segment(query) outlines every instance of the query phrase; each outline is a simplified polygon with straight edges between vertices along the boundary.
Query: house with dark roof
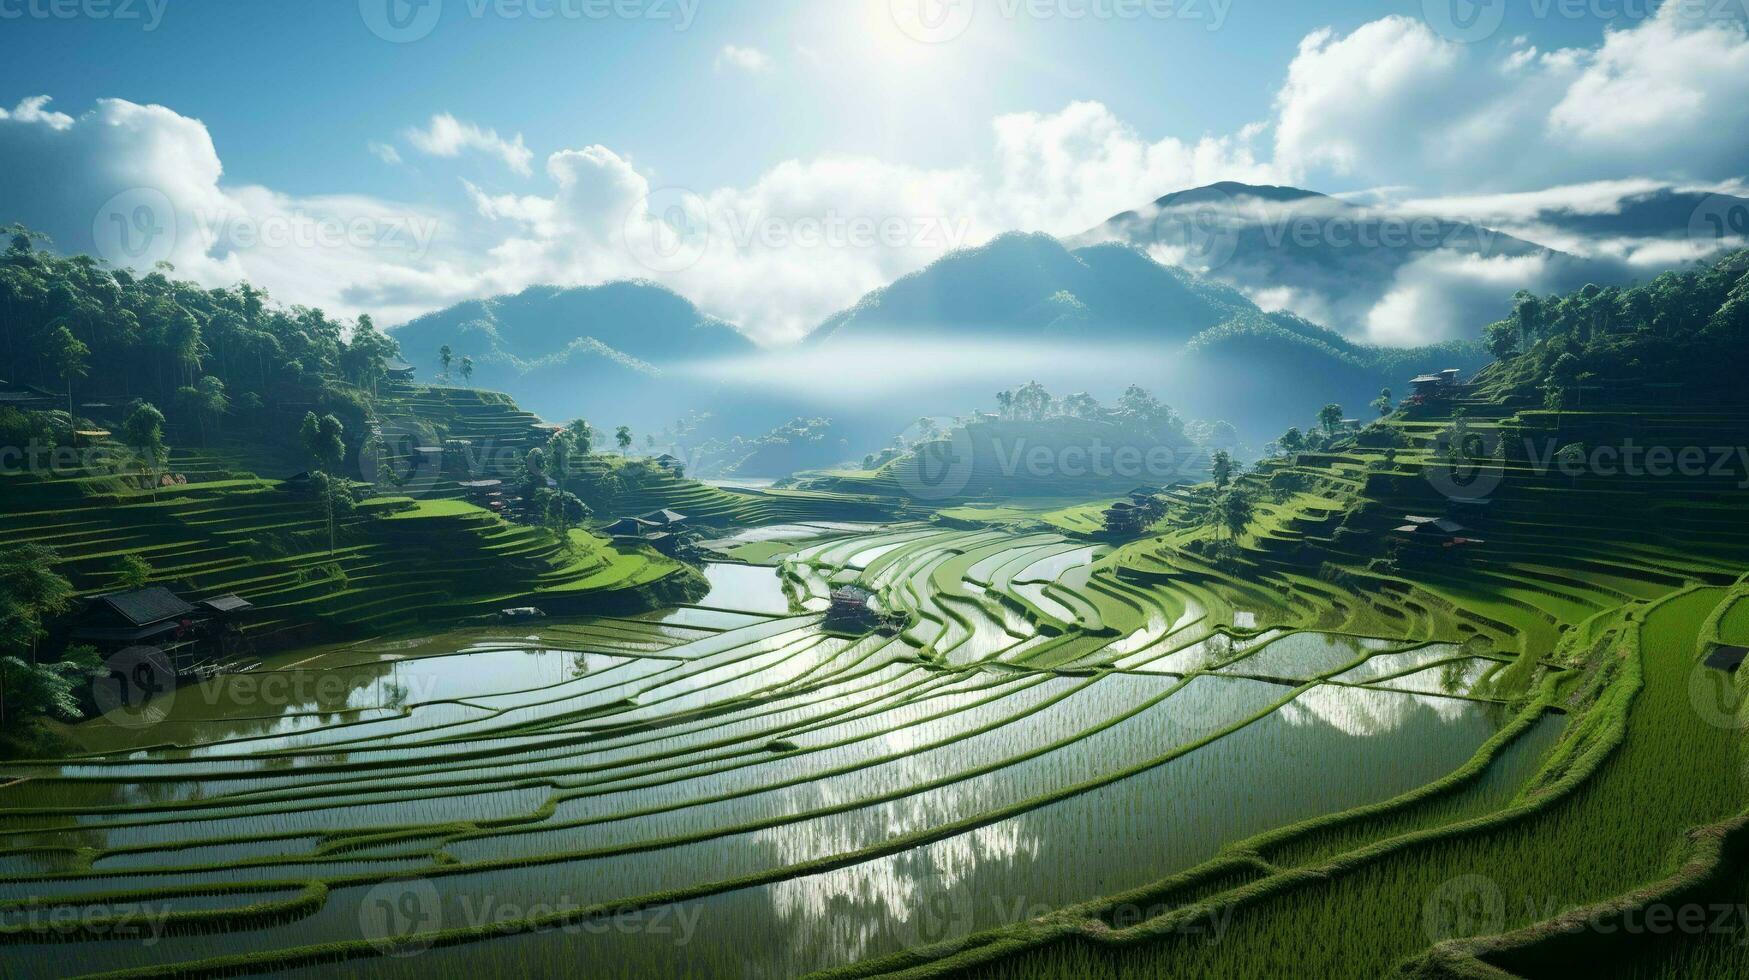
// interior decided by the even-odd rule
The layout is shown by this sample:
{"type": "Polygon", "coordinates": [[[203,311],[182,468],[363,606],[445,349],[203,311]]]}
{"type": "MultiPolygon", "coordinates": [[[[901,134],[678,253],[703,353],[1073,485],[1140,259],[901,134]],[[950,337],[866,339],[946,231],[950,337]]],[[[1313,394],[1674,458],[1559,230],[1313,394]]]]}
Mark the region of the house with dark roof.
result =
{"type": "Polygon", "coordinates": [[[1418,542],[1440,544],[1449,547],[1484,544],[1482,540],[1466,536],[1469,529],[1464,525],[1452,519],[1410,515],[1405,517],[1407,523],[1394,529],[1399,534],[1418,542]]]}
{"type": "Polygon", "coordinates": [[[91,599],[70,634],[72,639],[106,649],[120,649],[128,646],[147,644],[163,647],[190,642],[194,639],[195,627],[208,616],[164,587],[154,586],[135,590],[98,596],[91,599]]]}
{"type": "Polygon", "coordinates": [[[873,595],[869,590],[853,585],[844,585],[833,589],[830,595],[830,605],[829,615],[836,617],[864,616],[871,612],[870,605],[873,595]]]}
{"type": "Polygon", "coordinates": [[[656,524],[636,518],[627,517],[618,520],[599,528],[600,532],[611,537],[641,538],[657,528],[656,524]]]}
{"type": "Polygon", "coordinates": [[[683,525],[690,519],[685,515],[669,509],[662,509],[638,516],[637,520],[660,527],[673,528],[683,525]]]}
{"type": "Polygon", "coordinates": [[[396,357],[388,359],[385,363],[385,377],[392,381],[411,382],[414,378],[416,370],[413,365],[401,358],[396,357]]]}

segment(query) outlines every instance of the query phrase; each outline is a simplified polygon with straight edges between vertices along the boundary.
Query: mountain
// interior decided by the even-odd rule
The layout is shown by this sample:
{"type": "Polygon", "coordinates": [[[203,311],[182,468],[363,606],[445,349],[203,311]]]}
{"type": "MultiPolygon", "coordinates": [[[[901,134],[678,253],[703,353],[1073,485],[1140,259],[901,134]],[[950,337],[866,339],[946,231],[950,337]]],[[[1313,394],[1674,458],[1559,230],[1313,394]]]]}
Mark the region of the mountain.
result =
{"type": "Polygon", "coordinates": [[[705,315],[683,297],[651,282],[625,281],[578,288],[535,286],[516,294],[466,302],[418,318],[393,330],[405,357],[427,380],[441,376],[440,349],[447,345],[453,353],[452,378],[464,356],[473,361],[472,385],[510,392],[527,408],[555,420],[588,417],[601,428],[626,423],[643,429],[666,424],[696,401],[696,385],[670,376],[674,367],[696,361],[751,354],[755,346],[727,322],[705,315]]]}
{"type": "MultiPolygon", "coordinates": [[[[1749,233],[1749,199],[1726,194],[1714,194],[1671,187],[1660,187],[1625,195],[1607,203],[1562,206],[1550,203],[1527,214],[1500,215],[1498,222],[1526,228],[1529,235],[1549,228],[1555,232],[1601,239],[1684,239],[1693,242],[1714,239],[1740,238],[1749,233]]],[[[1721,240],[1721,249],[1732,243],[1721,240]]]]}
{"type": "MultiPolygon", "coordinates": [[[[1525,274],[1541,277],[1539,284],[1579,284],[1596,272],[1585,260],[1483,225],[1423,213],[1359,206],[1319,193],[1297,188],[1223,182],[1169,194],[1137,210],[1126,211],[1067,241],[1072,248],[1113,241],[1135,246],[1164,261],[1191,267],[1210,279],[1236,288],[1274,308],[1288,308],[1307,314],[1352,337],[1366,333],[1380,304],[1410,276],[1441,276],[1446,264],[1477,260],[1527,259],[1525,274]]],[[[1489,309],[1464,310],[1460,322],[1488,322],[1502,313],[1497,286],[1485,294],[1489,309]]]]}
{"type": "MultiPolygon", "coordinates": [[[[1334,330],[1287,312],[1266,313],[1236,288],[1156,261],[1132,245],[1109,242],[1075,247],[1046,235],[1015,233],[952,254],[863,298],[860,303],[824,321],[806,342],[821,351],[843,350],[850,356],[877,345],[916,351],[919,360],[953,355],[938,346],[960,342],[973,348],[973,366],[879,415],[885,406],[873,406],[864,418],[836,418],[858,447],[885,425],[889,436],[923,411],[951,412],[987,402],[993,390],[1033,378],[1060,395],[1082,389],[1109,400],[1131,383],[1143,386],[1190,418],[1225,419],[1258,443],[1306,420],[1304,405],[1338,402],[1358,412],[1385,387],[1400,388],[1412,374],[1452,367],[1473,371],[1487,360],[1476,344],[1396,351],[1356,343],[1334,330]],[[1003,365],[1036,349],[1046,354],[1004,371],[1003,365]]],[[[1288,188],[1262,188],[1263,198],[1275,202],[1307,201],[1323,196],[1288,188]]],[[[1225,192],[1212,188],[1171,199],[1169,205],[1225,192]]]]}
{"type": "Polygon", "coordinates": [[[826,320],[810,334],[809,343],[828,344],[854,339],[888,340],[905,336],[955,340],[1149,342],[1183,342],[1203,330],[1255,306],[1237,291],[1154,261],[1132,248],[1105,244],[1071,250],[1049,235],[1009,233],[979,247],[957,251],[864,297],[854,306],[826,320]]]}

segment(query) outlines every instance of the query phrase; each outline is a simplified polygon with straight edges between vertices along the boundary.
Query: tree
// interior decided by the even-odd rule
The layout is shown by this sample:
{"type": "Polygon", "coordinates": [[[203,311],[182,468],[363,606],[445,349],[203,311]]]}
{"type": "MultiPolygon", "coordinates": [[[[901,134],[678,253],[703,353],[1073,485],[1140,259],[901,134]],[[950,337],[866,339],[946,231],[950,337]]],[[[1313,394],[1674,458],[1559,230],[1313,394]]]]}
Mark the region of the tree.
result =
{"type": "Polygon", "coordinates": [[[570,541],[568,533],[571,527],[581,524],[591,516],[591,510],[572,493],[543,487],[534,494],[535,509],[543,524],[569,547],[570,541]]]}
{"type": "Polygon", "coordinates": [[[149,581],[154,573],[152,566],[138,553],[129,553],[121,557],[121,567],[118,573],[118,585],[125,590],[135,590],[143,588],[149,581]]]}
{"type": "Polygon", "coordinates": [[[75,380],[85,377],[89,370],[88,360],[91,350],[63,324],[57,328],[49,339],[45,353],[50,363],[66,385],[69,417],[73,415],[73,384],[75,380]]]}
{"type": "Polygon", "coordinates": [[[1390,415],[1394,407],[1393,393],[1390,388],[1383,388],[1379,397],[1372,402],[1371,406],[1378,414],[1382,418],[1390,415]]]}
{"type": "Polygon", "coordinates": [[[329,531],[329,555],[333,556],[336,549],[336,526],[339,518],[354,513],[356,502],[349,488],[344,481],[325,472],[312,473],[312,489],[316,495],[318,504],[329,531]]]}
{"type": "Polygon", "coordinates": [[[996,398],[999,416],[1004,419],[1013,418],[1015,394],[1012,390],[1004,390],[997,393],[996,398]]]}
{"type": "Polygon", "coordinates": [[[461,359],[459,368],[465,384],[469,383],[474,370],[474,364],[470,357],[465,356],[461,359]]]}
{"type": "Polygon", "coordinates": [[[1328,436],[1334,437],[1340,430],[1345,413],[1341,405],[1333,403],[1327,405],[1319,411],[1318,418],[1319,424],[1328,436]]]}
{"type": "Polygon", "coordinates": [[[341,359],[342,369],[351,376],[359,387],[369,389],[374,393],[377,381],[386,374],[388,360],[399,353],[399,342],[377,330],[369,314],[360,314],[341,359]]]}
{"type": "Polygon", "coordinates": [[[1587,453],[1583,443],[1573,443],[1561,448],[1554,456],[1562,471],[1569,475],[1572,485],[1576,489],[1578,477],[1582,473],[1587,461],[1587,453]]]}
{"type": "Polygon", "coordinates": [[[1063,399],[1061,405],[1063,413],[1071,417],[1085,419],[1097,418],[1100,413],[1101,407],[1096,399],[1090,394],[1084,391],[1074,393],[1063,399]]]}
{"type": "Polygon", "coordinates": [[[45,631],[44,622],[67,610],[75,594],[69,581],[53,570],[59,558],[52,550],[40,544],[11,544],[0,556],[0,652],[27,652],[34,664],[36,645],[45,631]]]}
{"type": "Polygon", "coordinates": [[[1581,372],[1581,365],[1578,357],[1570,352],[1562,354],[1552,365],[1545,383],[1545,402],[1547,409],[1557,412],[1557,434],[1561,431],[1565,408],[1570,394],[1577,383],[1581,372]]]}
{"type": "Polygon", "coordinates": [[[1298,454],[1305,446],[1305,439],[1299,427],[1291,427],[1279,438],[1278,442],[1282,450],[1289,455],[1298,454]]]}
{"type": "Polygon", "coordinates": [[[1230,539],[1235,539],[1246,530],[1253,517],[1253,505],[1249,496],[1236,487],[1227,491],[1217,498],[1214,509],[1214,517],[1217,527],[1225,530],[1230,539]]]}
{"type": "Polygon", "coordinates": [[[552,477],[562,487],[570,477],[573,459],[576,453],[575,438],[568,429],[554,431],[546,445],[544,454],[545,474],[552,477]]]}
{"type": "Polygon", "coordinates": [[[1496,360],[1504,360],[1516,354],[1522,335],[1514,320],[1508,319],[1495,322],[1484,329],[1484,346],[1496,360]]]}
{"type": "Polygon", "coordinates": [[[580,418],[572,420],[566,430],[570,433],[576,452],[582,455],[587,455],[592,452],[592,444],[594,433],[593,427],[586,420],[580,418]]]}
{"type": "Polygon", "coordinates": [[[1233,458],[1226,450],[1217,450],[1211,456],[1211,470],[1215,485],[1217,490],[1225,490],[1231,481],[1234,470],[1233,458]]]}
{"type": "Polygon", "coordinates": [[[453,352],[449,345],[445,344],[440,347],[439,354],[443,378],[447,384],[450,376],[450,368],[453,357],[453,352]]]}
{"type": "Polygon", "coordinates": [[[155,488],[157,468],[167,451],[162,434],[164,417],[158,409],[149,403],[141,402],[135,405],[124,420],[121,431],[124,443],[138,455],[144,469],[152,478],[152,483],[155,488]]]}
{"type": "Polygon", "coordinates": [[[623,456],[626,455],[633,442],[633,438],[630,426],[622,425],[617,427],[615,435],[615,440],[617,445],[623,456]]]}
{"type": "Polygon", "coordinates": [[[330,472],[339,468],[345,454],[342,423],[332,414],[317,417],[314,412],[307,412],[300,426],[299,433],[300,440],[314,467],[319,471],[330,472]]]}
{"type": "Polygon", "coordinates": [[[219,421],[229,411],[230,405],[223,381],[215,375],[205,375],[193,386],[186,386],[178,390],[177,397],[184,410],[196,417],[203,446],[207,443],[207,425],[210,418],[216,428],[219,421]]]}

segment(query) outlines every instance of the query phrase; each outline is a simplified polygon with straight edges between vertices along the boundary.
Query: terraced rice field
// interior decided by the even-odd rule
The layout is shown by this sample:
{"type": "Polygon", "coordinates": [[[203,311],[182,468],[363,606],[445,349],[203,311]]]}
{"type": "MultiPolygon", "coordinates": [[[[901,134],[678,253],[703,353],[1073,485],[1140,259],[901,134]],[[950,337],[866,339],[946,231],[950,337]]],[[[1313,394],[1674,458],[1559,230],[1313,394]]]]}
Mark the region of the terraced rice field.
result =
{"type": "MultiPolygon", "coordinates": [[[[1365,876],[1420,912],[1420,886],[1459,865],[1355,860],[1355,854],[1528,806],[1578,770],[1606,726],[1582,692],[1614,681],[1535,666],[1500,628],[1401,599],[1393,615],[1330,598],[1311,616],[1270,587],[1147,573],[1140,555],[1049,533],[811,522],[751,529],[713,543],[729,559],[704,569],[713,590],[697,604],[644,615],[308,649],[177,693],[158,720],[116,716],[70,730],[90,754],[58,762],[6,764],[0,805],[0,973],[171,975],[544,975],[758,977],[986,970],[992,975],[1152,974],[1165,960],[1134,942],[1163,931],[1192,976],[1270,975],[1292,930],[1326,927],[1365,876]],[[820,610],[834,585],[860,583],[906,622],[888,635],[827,632],[820,610]],[[1276,881],[1319,867],[1335,896],[1307,905],[1276,881]],[[1270,937],[1266,945],[1206,942],[1215,927],[1270,937]],[[1249,889],[1284,907],[1267,915],[1231,898],[1249,889]]],[[[1655,608],[1675,641],[1648,653],[1642,698],[1662,713],[1683,688],[1652,663],[1687,664],[1702,624],[1728,590],[1699,588],[1655,608]]],[[[1733,784],[1688,787],[1636,838],[1673,845],[1679,828],[1719,816],[1733,784]]],[[[1611,763],[1642,774],[1678,748],[1721,755],[1736,745],[1695,726],[1611,763]]],[[[1420,950],[1415,922],[1382,923],[1369,970],[1420,950]]],[[[1533,847],[1533,832],[1580,841],[1554,813],[1489,848],[1533,847]]],[[[1669,847],[1649,850],[1620,874],[1655,875],[1669,847]]],[[[1581,899],[1616,885],[1606,873],[1570,888],[1581,899]]],[[[1369,975],[1330,961],[1316,975],[1369,975]]],[[[1601,644],[1629,627],[1587,627],[1601,644]]],[[[1573,860],[1552,849],[1542,869],[1573,860]]]]}

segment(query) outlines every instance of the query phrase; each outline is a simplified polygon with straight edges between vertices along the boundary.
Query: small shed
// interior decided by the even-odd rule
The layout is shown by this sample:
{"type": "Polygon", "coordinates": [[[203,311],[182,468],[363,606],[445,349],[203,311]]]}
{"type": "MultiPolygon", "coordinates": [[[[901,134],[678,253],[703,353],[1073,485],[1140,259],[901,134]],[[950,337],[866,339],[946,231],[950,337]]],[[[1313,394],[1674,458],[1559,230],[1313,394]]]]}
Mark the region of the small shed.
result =
{"type": "Polygon", "coordinates": [[[613,537],[621,537],[642,538],[657,526],[637,518],[622,518],[600,528],[600,532],[613,537]]]}
{"type": "Polygon", "coordinates": [[[219,617],[233,617],[255,610],[253,604],[246,600],[234,594],[228,594],[201,600],[196,605],[219,617]]]}
{"type": "Polygon", "coordinates": [[[395,357],[387,360],[385,364],[385,376],[391,381],[409,382],[413,380],[416,372],[414,366],[401,358],[395,357]]]}
{"type": "Polygon", "coordinates": [[[863,616],[871,612],[870,603],[874,594],[860,586],[846,585],[834,588],[830,594],[830,615],[837,617],[848,616],[863,616]]]}
{"type": "Polygon", "coordinates": [[[685,515],[669,509],[662,509],[638,516],[638,520],[655,526],[673,528],[687,523],[689,518],[685,515]]]}

